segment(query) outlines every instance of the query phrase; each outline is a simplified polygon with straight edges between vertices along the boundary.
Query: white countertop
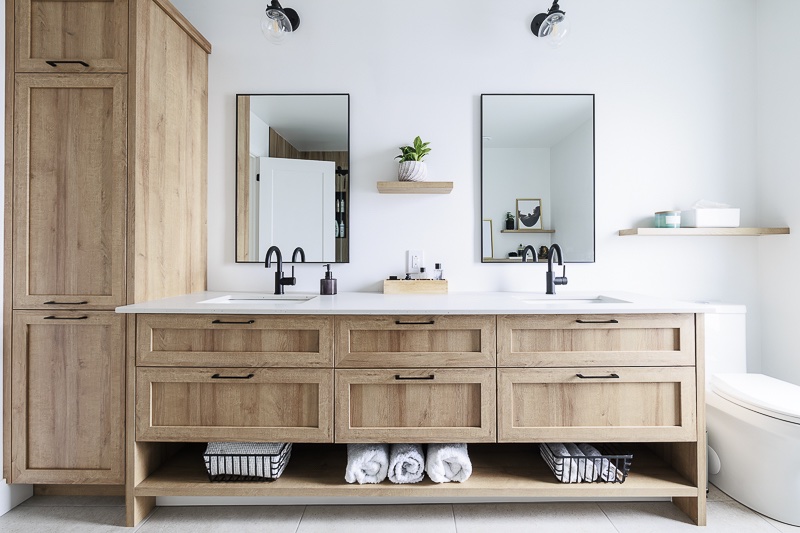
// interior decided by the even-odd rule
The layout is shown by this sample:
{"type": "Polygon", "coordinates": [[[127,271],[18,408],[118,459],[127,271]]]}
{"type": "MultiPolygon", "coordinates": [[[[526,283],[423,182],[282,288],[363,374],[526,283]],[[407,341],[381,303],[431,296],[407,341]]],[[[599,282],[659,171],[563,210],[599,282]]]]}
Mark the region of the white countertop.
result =
{"type": "Polygon", "coordinates": [[[373,314],[425,315],[432,314],[583,314],[702,313],[715,311],[715,304],[671,300],[615,291],[573,292],[564,291],[558,294],[497,292],[457,292],[440,295],[388,295],[364,292],[346,293],[330,296],[288,292],[282,298],[314,297],[308,301],[260,300],[275,297],[269,294],[208,291],[119,307],[115,310],[119,313],[225,314],[280,314],[303,315],[350,314],[356,315],[373,314]]]}

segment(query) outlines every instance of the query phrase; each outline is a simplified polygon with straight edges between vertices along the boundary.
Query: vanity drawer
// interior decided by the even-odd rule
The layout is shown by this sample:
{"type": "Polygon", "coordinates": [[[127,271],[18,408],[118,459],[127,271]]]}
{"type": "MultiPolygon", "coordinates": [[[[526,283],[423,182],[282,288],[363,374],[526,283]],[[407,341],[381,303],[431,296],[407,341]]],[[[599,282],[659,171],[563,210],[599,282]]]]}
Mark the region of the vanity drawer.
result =
{"type": "Polygon", "coordinates": [[[220,367],[326,367],[333,367],[333,317],[299,316],[229,315],[183,315],[151,314],[137,316],[137,365],[143,366],[220,367]]]}
{"type": "Polygon", "coordinates": [[[403,443],[496,442],[496,371],[492,369],[381,369],[377,370],[336,370],[336,442],[355,443],[370,442],[403,443]]]}
{"type": "Polygon", "coordinates": [[[136,439],[142,441],[247,441],[332,442],[333,392],[333,369],[307,369],[206,368],[202,369],[167,368],[138,368],[136,374],[136,439]]]}
{"type": "Polygon", "coordinates": [[[519,369],[498,368],[498,410],[499,442],[563,442],[696,441],[695,369],[662,367],[644,368],[621,368],[610,368],[519,369]]]}
{"type": "Polygon", "coordinates": [[[498,366],[505,367],[639,366],[690,366],[695,364],[695,337],[694,314],[629,314],[625,315],[554,315],[498,316],[498,366]]]}
{"type": "Polygon", "coordinates": [[[450,367],[496,367],[496,320],[495,316],[345,316],[336,318],[336,368],[412,368],[445,366],[450,367]]]}

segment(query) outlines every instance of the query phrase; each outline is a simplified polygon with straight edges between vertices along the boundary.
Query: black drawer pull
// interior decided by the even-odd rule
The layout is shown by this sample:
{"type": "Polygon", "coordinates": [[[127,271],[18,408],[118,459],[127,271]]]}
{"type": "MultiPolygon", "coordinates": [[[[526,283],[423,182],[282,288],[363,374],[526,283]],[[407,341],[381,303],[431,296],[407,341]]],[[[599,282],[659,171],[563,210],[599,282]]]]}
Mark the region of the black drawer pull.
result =
{"type": "Polygon", "coordinates": [[[238,321],[226,321],[218,320],[219,319],[212,321],[212,324],[239,324],[243,325],[254,324],[256,320],[238,321]]]}
{"type": "Polygon", "coordinates": [[[84,61],[78,60],[67,60],[59,61],[53,60],[51,61],[46,61],[46,63],[54,68],[57,68],[59,64],[78,64],[88,68],[90,65],[84,61]]]}
{"type": "Polygon", "coordinates": [[[395,323],[397,325],[434,325],[435,321],[434,320],[424,321],[404,321],[396,320],[395,323]]]}
{"type": "Polygon", "coordinates": [[[396,375],[395,376],[395,380],[434,380],[435,376],[431,374],[432,375],[424,376],[402,376],[398,374],[396,375]]]}
{"type": "Polygon", "coordinates": [[[246,376],[223,376],[217,373],[217,374],[212,375],[211,379],[228,379],[243,380],[247,380],[252,378],[255,376],[252,372],[246,376]]]}
{"type": "Polygon", "coordinates": [[[575,375],[581,379],[619,379],[620,377],[618,374],[614,373],[608,375],[602,376],[586,376],[582,374],[579,373],[575,375]]]}
{"type": "Polygon", "coordinates": [[[603,320],[585,320],[579,319],[575,321],[580,324],[617,324],[620,322],[619,321],[615,319],[603,320]]]}
{"type": "Polygon", "coordinates": [[[44,317],[44,320],[84,320],[89,318],[88,316],[70,317],[69,317],[68,317],[46,316],[48,317],[44,317]]]}
{"type": "Polygon", "coordinates": [[[89,303],[88,301],[70,302],[46,301],[48,302],[44,302],[44,305],[85,305],[89,303]]]}

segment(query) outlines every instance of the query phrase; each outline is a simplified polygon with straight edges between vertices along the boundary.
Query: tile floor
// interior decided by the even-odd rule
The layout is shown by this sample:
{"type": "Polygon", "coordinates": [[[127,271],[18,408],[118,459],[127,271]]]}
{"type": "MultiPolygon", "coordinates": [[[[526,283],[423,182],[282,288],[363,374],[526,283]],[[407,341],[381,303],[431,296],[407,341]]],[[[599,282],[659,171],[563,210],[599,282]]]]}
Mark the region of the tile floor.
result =
{"type": "Polygon", "coordinates": [[[753,512],[712,486],[708,503],[708,527],[700,531],[669,502],[614,503],[540,503],[379,506],[311,506],[159,507],[134,530],[118,527],[124,520],[124,505],[121,497],[34,497],[0,518],[0,530],[4,533],[33,533],[168,532],[210,533],[214,532],[313,533],[376,533],[468,533],[491,532],[514,533],[536,532],[559,533],[669,533],[683,531],[701,533],[800,533],[800,528],[780,523],[753,512]]]}

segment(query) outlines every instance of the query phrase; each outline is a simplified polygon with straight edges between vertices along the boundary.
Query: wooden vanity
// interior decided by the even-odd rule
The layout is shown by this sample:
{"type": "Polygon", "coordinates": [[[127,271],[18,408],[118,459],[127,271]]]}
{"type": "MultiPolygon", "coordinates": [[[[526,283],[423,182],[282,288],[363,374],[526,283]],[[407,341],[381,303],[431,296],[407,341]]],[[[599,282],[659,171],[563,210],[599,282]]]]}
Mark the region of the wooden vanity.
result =
{"type": "MultiPolygon", "coordinates": [[[[706,481],[702,355],[702,314],[690,312],[575,312],[462,314],[453,311],[425,314],[347,313],[346,294],[332,307],[295,315],[287,308],[250,313],[169,312],[169,304],[148,310],[147,303],[120,309],[135,314],[135,358],[128,359],[128,395],[131,459],[128,466],[129,526],[148,513],[156,496],[257,496],[353,498],[386,496],[399,503],[404,499],[487,498],[669,498],[699,525],[705,524],[706,481]],[[428,480],[416,485],[351,485],[343,482],[347,442],[468,442],[474,471],[468,482],[436,485],[428,480]],[[541,460],[535,442],[619,442],[634,454],[633,468],[624,484],[560,484],[541,460]],[[201,442],[222,441],[286,441],[295,443],[292,459],[282,477],[273,483],[210,483],[203,466],[201,442]]],[[[375,294],[381,305],[385,309],[387,296],[375,294]]],[[[456,295],[443,295],[441,301],[457,299],[456,295]]]]}

